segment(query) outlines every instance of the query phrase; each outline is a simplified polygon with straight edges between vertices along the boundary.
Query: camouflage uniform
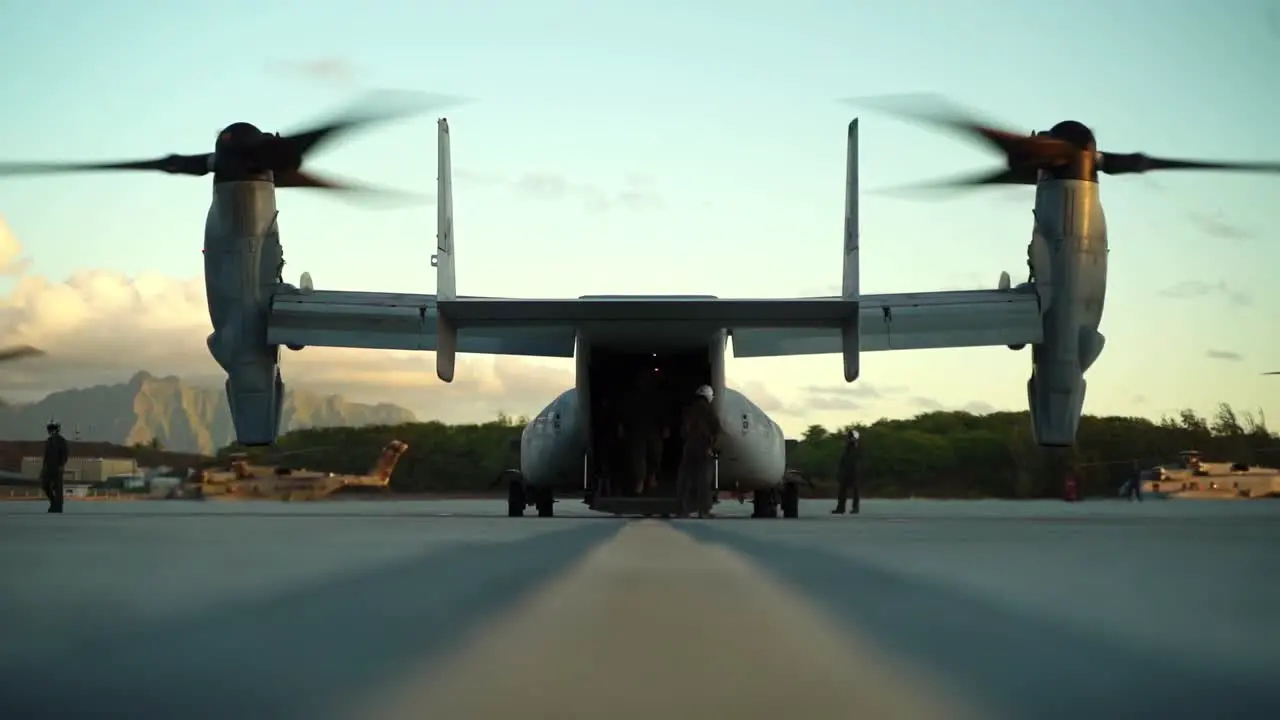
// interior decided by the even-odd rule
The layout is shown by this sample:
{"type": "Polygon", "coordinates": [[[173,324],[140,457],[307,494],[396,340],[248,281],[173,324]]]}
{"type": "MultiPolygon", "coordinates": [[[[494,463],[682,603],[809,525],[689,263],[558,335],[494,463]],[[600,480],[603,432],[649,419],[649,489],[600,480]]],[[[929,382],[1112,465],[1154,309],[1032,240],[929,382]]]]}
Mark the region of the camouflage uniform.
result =
{"type": "Polygon", "coordinates": [[[860,496],[858,484],[858,464],[860,457],[860,440],[855,431],[851,431],[846,437],[846,441],[837,472],[838,488],[837,504],[833,514],[842,514],[846,512],[846,503],[851,500],[849,512],[856,514],[860,511],[860,496]]]}
{"type": "Polygon", "coordinates": [[[713,461],[712,453],[717,449],[722,428],[711,402],[702,397],[697,397],[683,410],[681,427],[683,446],[678,476],[677,493],[683,513],[688,513],[691,500],[700,517],[710,514],[713,461]]]}

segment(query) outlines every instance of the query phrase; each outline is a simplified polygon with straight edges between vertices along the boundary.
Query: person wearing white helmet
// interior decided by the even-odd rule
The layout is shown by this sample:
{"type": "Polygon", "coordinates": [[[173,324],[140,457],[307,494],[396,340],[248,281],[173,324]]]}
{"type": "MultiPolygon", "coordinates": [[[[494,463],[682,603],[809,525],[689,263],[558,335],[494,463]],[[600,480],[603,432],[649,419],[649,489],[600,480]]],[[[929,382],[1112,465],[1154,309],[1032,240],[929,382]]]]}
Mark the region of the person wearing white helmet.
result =
{"type": "Polygon", "coordinates": [[[711,513],[711,475],[722,429],[721,424],[713,406],[714,392],[710,386],[702,385],[695,390],[694,396],[682,412],[681,432],[683,445],[677,480],[677,495],[681,505],[681,515],[687,514],[691,500],[699,517],[709,517],[711,513]]]}
{"type": "Polygon", "coordinates": [[[42,489],[49,502],[48,513],[62,513],[64,499],[63,475],[65,466],[69,458],[69,448],[66,439],[60,434],[61,424],[52,418],[46,426],[48,437],[45,445],[40,476],[42,489]]]}
{"type": "Polygon", "coordinates": [[[831,513],[836,514],[844,514],[849,503],[849,513],[856,514],[860,512],[860,495],[858,485],[858,464],[860,457],[860,434],[855,428],[849,427],[845,433],[845,441],[837,472],[838,492],[836,508],[831,513]]]}

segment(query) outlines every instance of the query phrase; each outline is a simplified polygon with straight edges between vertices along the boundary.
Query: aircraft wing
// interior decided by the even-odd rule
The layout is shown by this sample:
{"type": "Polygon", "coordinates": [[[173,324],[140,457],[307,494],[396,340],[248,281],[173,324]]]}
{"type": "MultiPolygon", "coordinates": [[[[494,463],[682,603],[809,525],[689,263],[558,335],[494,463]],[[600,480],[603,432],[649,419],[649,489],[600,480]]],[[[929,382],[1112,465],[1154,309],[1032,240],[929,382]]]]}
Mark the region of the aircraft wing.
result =
{"type": "Polygon", "coordinates": [[[274,298],[268,325],[268,342],[290,346],[321,346],[433,351],[440,350],[439,318],[443,316],[457,336],[455,352],[546,357],[572,357],[578,329],[623,322],[662,328],[693,327],[717,330],[728,328],[816,328],[833,330],[838,341],[842,324],[857,314],[857,303],[835,298],[777,299],[722,299],[707,297],[593,297],[574,299],[515,299],[465,296],[446,301],[430,295],[335,291],[301,291],[284,285],[274,298]]]}
{"type": "Polygon", "coordinates": [[[22,474],[9,471],[0,471],[0,485],[15,486],[40,486],[40,480],[36,478],[31,478],[22,474]]]}
{"type": "MultiPolygon", "coordinates": [[[[871,351],[1032,344],[1042,342],[1043,330],[1037,296],[1033,288],[870,295],[860,296],[859,324],[861,351],[871,351]]],[[[820,328],[734,328],[733,333],[734,356],[743,358],[842,353],[840,329],[820,328]]]]}
{"type": "MultiPolygon", "coordinates": [[[[397,350],[435,351],[439,348],[436,330],[437,300],[435,295],[343,291],[301,291],[284,285],[274,298],[268,325],[268,342],[280,345],[366,348],[397,350]]],[[[570,358],[574,354],[575,328],[570,325],[557,327],[545,325],[534,327],[469,327],[458,332],[458,351],[468,353],[570,358]]]]}

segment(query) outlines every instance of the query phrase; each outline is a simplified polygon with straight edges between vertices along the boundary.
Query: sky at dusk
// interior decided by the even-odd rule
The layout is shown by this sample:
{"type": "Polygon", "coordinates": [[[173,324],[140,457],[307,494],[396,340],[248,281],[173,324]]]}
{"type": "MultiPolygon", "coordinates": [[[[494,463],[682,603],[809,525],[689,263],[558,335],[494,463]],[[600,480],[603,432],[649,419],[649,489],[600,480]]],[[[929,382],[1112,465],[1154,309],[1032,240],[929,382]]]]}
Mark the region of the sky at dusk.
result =
{"type": "MultiPolygon", "coordinates": [[[[372,87],[466,95],[472,101],[447,110],[452,131],[459,291],[464,294],[547,297],[608,293],[685,293],[734,297],[830,294],[840,285],[845,125],[861,117],[862,290],[867,293],[994,287],[1002,269],[1024,281],[1033,190],[1019,187],[938,198],[892,196],[874,191],[985,168],[997,160],[974,144],[843,102],[841,98],[936,92],[1014,130],[1029,132],[1071,118],[1091,125],[1103,150],[1194,158],[1280,160],[1280,14],[1269,0],[1199,1],[1078,0],[1072,3],[788,0],[623,3],[619,0],[268,1],[165,5],[146,0],[77,4],[0,2],[0,160],[124,159],[209,151],[218,129],[240,119],[282,133],[343,108],[372,87]]],[[[200,272],[209,179],[122,173],[0,180],[0,344],[29,341],[51,351],[51,361],[7,366],[0,395],[21,401],[64,387],[124,381],[137,370],[215,380],[220,372],[203,347],[209,324],[200,272]]],[[[1088,375],[1087,413],[1158,416],[1185,406],[1210,411],[1220,400],[1280,417],[1280,378],[1259,375],[1280,368],[1274,313],[1280,304],[1280,176],[1185,172],[1102,180],[1111,244],[1104,352],[1088,375]]],[[[730,382],[770,410],[785,430],[904,416],[935,408],[1025,409],[1031,352],[983,348],[867,354],[859,383],[844,385],[838,356],[730,361],[730,382]]],[[[572,362],[467,356],[452,386],[437,382],[430,354],[310,349],[284,357],[285,382],[342,393],[353,400],[398,402],[425,419],[482,420],[500,411],[532,414],[572,382],[572,362]]],[[[368,209],[306,191],[281,190],[279,199],[287,281],[308,270],[319,288],[432,293],[435,207],[368,209]]],[[[435,185],[435,126],[428,114],[373,130],[316,156],[316,170],[429,193],[435,185]]]]}

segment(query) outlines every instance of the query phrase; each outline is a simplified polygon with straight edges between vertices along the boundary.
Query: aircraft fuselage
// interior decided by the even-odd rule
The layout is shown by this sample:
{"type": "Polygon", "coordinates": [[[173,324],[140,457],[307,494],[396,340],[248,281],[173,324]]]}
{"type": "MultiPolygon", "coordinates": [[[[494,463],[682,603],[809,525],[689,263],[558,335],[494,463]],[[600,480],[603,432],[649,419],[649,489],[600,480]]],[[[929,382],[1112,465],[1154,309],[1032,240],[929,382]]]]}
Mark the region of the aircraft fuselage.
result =
{"type": "Polygon", "coordinates": [[[680,450],[682,439],[678,437],[679,410],[695,398],[694,389],[709,384],[714,390],[713,404],[721,423],[719,486],[747,491],[781,486],[786,463],[784,434],[776,422],[742,393],[725,387],[726,332],[690,333],[628,325],[624,333],[602,329],[581,328],[576,339],[576,386],[562,393],[533,418],[522,433],[520,464],[525,483],[533,486],[582,487],[589,473],[604,473],[620,464],[616,452],[626,452],[624,443],[614,442],[641,373],[656,371],[661,383],[650,400],[661,405],[663,423],[673,437],[663,445],[667,461],[680,450]]]}

